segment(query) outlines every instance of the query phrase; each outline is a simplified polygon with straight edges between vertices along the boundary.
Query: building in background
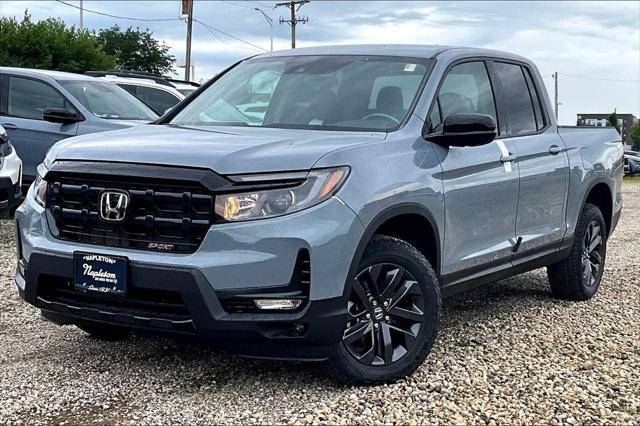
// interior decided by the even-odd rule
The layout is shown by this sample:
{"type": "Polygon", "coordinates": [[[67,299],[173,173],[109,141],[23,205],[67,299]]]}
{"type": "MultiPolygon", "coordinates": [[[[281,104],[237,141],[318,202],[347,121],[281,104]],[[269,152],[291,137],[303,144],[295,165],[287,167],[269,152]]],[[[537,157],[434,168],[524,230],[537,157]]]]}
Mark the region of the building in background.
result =
{"type": "MultiPolygon", "coordinates": [[[[637,119],[633,114],[623,114],[617,113],[619,127],[621,132],[622,140],[625,145],[625,149],[631,149],[632,143],[630,136],[632,126],[636,123],[637,119]]],[[[578,126],[586,126],[605,127],[609,126],[608,118],[611,113],[585,113],[583,114],[577,114],[577,122],[578,126]]]]}

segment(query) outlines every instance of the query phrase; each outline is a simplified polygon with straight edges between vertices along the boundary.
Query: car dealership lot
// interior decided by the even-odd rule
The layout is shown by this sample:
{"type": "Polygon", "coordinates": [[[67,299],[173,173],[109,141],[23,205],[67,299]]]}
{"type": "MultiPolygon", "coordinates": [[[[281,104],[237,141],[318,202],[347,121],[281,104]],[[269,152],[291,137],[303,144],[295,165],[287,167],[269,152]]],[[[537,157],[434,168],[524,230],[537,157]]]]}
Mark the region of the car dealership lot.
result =
{"type": "Polygon", "coordinates": [[[124,342],[100,342],[71,327],[57,327],[43,320],[34,308],[20,300],[12,282],[15,265],[13,223],[1,221],[0,242],[0,423],[14,422],[129,423],[352,422],[484,423],[493,420],[511,423],[640,423],[640,242],[640,185],[624,184],[625,204],[620,224],[609,244],[607,268],[599,293],[589,302],[565,302],[551,298],[544,269],[520,275],[445,301],[443,323],[436,345],[425,363],[412,376],[393,385],[374,387],[341,387],[327,376],[325,365],[251,360],[228,355],[203,345],[166,338],[138,336],[124,342]]]}

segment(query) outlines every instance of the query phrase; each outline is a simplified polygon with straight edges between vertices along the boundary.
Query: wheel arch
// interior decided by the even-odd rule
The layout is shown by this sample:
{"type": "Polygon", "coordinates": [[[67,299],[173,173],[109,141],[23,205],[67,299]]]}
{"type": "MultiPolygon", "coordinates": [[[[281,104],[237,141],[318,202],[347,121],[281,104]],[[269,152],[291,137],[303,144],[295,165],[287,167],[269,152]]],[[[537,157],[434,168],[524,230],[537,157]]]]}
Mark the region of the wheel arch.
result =
{"type": "MultiPolygon", "coordinates": [[[[403,203],[384,210],[377,215],[366,227],[357,247],[349,269],[348,282],[356,275],[358,266],[368,244],[375,235],[387,235],[402,239],[415,246],[429,261],[436,272],[436,276],[440,277],[441,240],[436,220],[430,211],[421,205],[412,203],[403,203]],[[415,226],[419,226],[419,232],[416,232],[415,226]]],[[[344,292],[349,291],[347,285],[344,292]]]]}
{"type": "Polygon", "coordinates": [[[613,219],[613,207],[614,203],[613,196],[613,192],[608,182],[602,178],[591,183],[584,195],[582,205],[580,212],[584,209],[585,204],[589,203],[598,207],[603,215],[607,229],[607,236],[611,235],[611,231],[613,219]]]}

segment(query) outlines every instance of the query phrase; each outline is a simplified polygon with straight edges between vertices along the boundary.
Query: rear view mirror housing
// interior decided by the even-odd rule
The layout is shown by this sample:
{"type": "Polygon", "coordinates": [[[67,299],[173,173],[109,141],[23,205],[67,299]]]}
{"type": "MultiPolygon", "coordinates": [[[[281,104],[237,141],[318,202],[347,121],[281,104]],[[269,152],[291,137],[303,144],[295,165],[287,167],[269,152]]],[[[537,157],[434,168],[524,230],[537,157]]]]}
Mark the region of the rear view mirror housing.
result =
{"type": "Polygon", "coordinates": [[[43,111],[43,119],[48,122],[66,124],[76,123],[83,120],[77,114],[71,113],[64,109],[60,108],[48,108],[43,111]]]}
{"type": "Polygon", "coordinates": [[[425,136],[425,139],[443,146],[457,146],[461,147],[468,146],[479,146],[487,144],[493,141],[497,135],[497,126],[493,117],[484,114],[470,113],[455,113],[446,117],[442,127],[442,131],[438,133],[433,133],[425,136]]]}

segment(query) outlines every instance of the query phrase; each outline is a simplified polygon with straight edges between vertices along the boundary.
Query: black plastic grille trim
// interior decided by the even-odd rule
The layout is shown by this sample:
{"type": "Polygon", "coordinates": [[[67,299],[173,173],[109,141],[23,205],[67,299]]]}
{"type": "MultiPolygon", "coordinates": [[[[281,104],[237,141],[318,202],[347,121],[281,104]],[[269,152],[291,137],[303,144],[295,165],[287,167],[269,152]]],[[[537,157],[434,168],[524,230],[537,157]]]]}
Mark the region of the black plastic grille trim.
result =
{"type": "Polygon", "coordinates": [[[54,236],[60,239],[83,243],[145,250],[184,253],[192,253],[197,250],[210,226],[214,223],[214,195],[197,182],[169,182],[165,180],[141,178],[115,178],[111,176],[85,176],[72,174],[56,173],[48,177],[47,210],[54,236]],[[109,189],[125,191],[130,195],[130,204],[127,217],[123,223],[111,223],[103,221],[99,216],[99,197],[101,192],[109,189]]]}

